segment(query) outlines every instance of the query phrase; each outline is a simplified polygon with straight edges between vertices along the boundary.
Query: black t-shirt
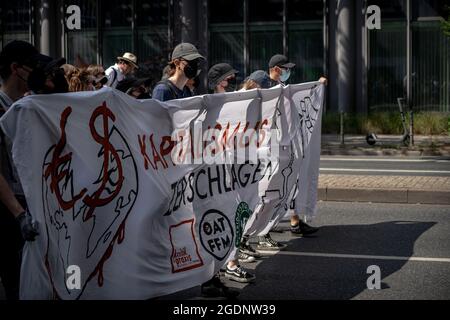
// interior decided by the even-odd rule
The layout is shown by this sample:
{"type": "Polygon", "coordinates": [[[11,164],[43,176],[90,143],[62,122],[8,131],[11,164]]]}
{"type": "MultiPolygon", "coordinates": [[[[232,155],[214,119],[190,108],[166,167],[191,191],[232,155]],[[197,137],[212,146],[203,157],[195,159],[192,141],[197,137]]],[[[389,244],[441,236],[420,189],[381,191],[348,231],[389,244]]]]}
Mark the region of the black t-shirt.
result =
{"type": "Polygon", "coordinates": [[[177,87],[168,79],[159,82],[155,87],[152,94],[152,98],[161,101],[167,101],[175,99],[187,98],[192,96],[192,94],[188,87],[186,86],[181,90],[177,87]]]}

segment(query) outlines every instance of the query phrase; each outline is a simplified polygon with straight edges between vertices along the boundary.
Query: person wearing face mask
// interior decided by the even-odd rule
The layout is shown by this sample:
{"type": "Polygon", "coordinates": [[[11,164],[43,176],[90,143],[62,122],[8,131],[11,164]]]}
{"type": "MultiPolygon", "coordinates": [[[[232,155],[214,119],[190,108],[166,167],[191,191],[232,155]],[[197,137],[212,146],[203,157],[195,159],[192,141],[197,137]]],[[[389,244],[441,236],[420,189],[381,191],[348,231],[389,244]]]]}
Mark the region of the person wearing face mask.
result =
{"type": "MultiPolygon", "coordinates": [[[[236,91],[236,74],[239,72],[230,65],[226,63],[220,63],[211,67],[208,72],[208,84],[210,89],[214,91],[214,93],[223,93],[236,91]]],[[[256,277],[252,274],[242,268],[239,263],[247,263],[256,262],[255,257],[252,256],[237,250],[236,255],[230,259],[224,269],[225,277],[233,281],[244,283],[249,283],[255,281],[256,277]]],[[[202,288],[205,286],[205,283],[202,288]]]]}
{"type": "MultiPolygon", "coordinates": [[[[27,209],[27,205],[18,174],[12,159],[12,142],[3,132],[0,127],[0,255],[0,278],[5,289],[7,300],[17,300],[19,296],[19,285],[21,257],[21,251],[24,241],[33,241],[39,233],[39,226],[32,221],[32,217],[27,209]]],[[[5,46],[0,54],[0,76],[2,80],[2,85],[0,89],[0,117],[8,110],[13,103],[23,97],[30,89],[28,85],[30,75],[35,69],[38,63],[46,63],[52,58],[39,54],[38,50],[29,43],[22,41],[12,41],[5,46]]]]}
{"type": "Polygon", "coordinates": [[[269,64],[269,74],[271,82],[270,83],[270,88],[279,84],[284,85],[288,80],[291,74],[291,69],[295,67],[294,63],[289,62],[287,57],[281,54],[276,54],[270,59],[269,64]]]}
{"type": "MultiPolygon", "coordinates": [[[[284,86],[290,77],[292,68],[296,67],[294,63],[289,62],[286,56],[280,54],[276,54],[270,59],[269,64],[270,77],[271,81],[270,86],[272,87],[280,84],[284,86]]],[[[292,199],[291,207],[295,213],[291,217],[290,232],[295,235],[310,235],[316,233],[320,228],[312,227],[300,219],[300,213],[295,211],[295,199],[292,199]]],[[[273,241],[270,237],[270,233],[265,236],[260,238],[258,248],[261,249],[274,249],[272,250],[282,249],[276,241],[273,241]]],[[[327,79],[324,77],[320,77],[319,82],[327,86],[327,79]]],[[[271,231],[280,231],[276,227],[271,231]]]]}
{"type": "MultiPolygon", "coordinates": [[[[166,101],[188,97],[192,95],[191,91],[186,85],[189,79],[195,78],[198,73],[198,64],[200,60],[204,60],[204,57],[198,53],[196,47],[188,43],[182,43],[176,46],[172,54],[172,59],[169,64],[169,68],[165,68],[165,72],[163,72],[163,78],[155,87],[152,94],[153,98],[162,101],[166,101]]],[[[236,298],[239,292],[225,286],[220,279],[219,272],[209,280],[201,285],[201,294],[205,297],[224,297],[230,299],[236,298]]],[[[234,266],[233,272],[240,272],[245,275],[248,274],[239,267],[234,266]]]]}
{"type": "Polygon", "coordinates": [[[34,68],[30,73],[27,80],[27,85],[29,89],[31,94],[43,94],[64,93],[68,93],[68,83],[66,78],[64,69],[62,67],[66,62],[65,58],[55,59],[48,57],[40,61],[37,64],[34,68]]]}
{"type": "MultiPolygon", "coordinates": [[[[248,90],[258,88],[269,88],[281,84],[283,87],[289,78],[291,68],[295,67],[295,64],[289,62],[285,55],[277,54],[270,59],[269,66],[269,74],[262,70],[258,70],[252,73],[244,82],[241,90],[248,90]]],[[[257,250],[268,251],[277,251],[286,249],[286,245],[272,239],[269,232],[267,234],[258,237],[258,241],[257,250]]],[[[249,235],[244,235],[239,249],[240,253],[248,255],[256,258],[260,256],[260,253],[255,250],[250,244],[249,239],[249,235]]]]}
{"type": "Polygon", "coordinates": [[[219,93],[232,92],[236,90],[236,76],[238,72],[230,65],[226,63],[220,63],[211,67],[208,72],[208,78],[209,88],[215,92],[213,93],[219,93]]]}
{"type": "MultiPolygon", "coordinates": [[[[281,54],[276,54],[272,56],[269,62],[269,74],[271,82],[270,83],[270,87],[276,86],[276,85],[280,84],[284,86],[289,79],[291,75],[292,70],[296,65],[290,62],[287,57],[281,54]]],[[[319,81],[323,84],[327,85],[327,79],[324,77],[320,77],[319,81]]]]}
{"type": "Polygon", "coordinates": [[[197,72],[197,76],[194,78],[187,81],[186,85],[189,89],[191,92],[191,96],[196,96],[198,93],[198,88],[200,84],[200,81],[199,76],[201,72],[201,70],[198,70],[197,72]]]}
{"type": "Polygon", "coordinates": [[[192,79],[196,77],[198,73],[200,61],[206,59],[201,55],[200,55],[196,47],[189,43],[180,43],[174,48],[167,72],[168,78],[160,81],[153,90],[152,97],[160,101],[168,101],[168,100],[184,98],[192,96],[190,89],[186,85],[189,79],[192,79]]]}

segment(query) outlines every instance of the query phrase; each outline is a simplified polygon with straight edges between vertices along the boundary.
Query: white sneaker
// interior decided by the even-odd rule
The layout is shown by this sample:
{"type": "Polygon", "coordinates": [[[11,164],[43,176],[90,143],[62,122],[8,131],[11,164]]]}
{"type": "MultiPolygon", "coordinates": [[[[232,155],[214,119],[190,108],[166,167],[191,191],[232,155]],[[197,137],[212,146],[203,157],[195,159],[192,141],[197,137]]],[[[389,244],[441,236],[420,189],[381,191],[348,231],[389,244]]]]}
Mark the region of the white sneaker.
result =
{"type": "Polygon", "coordinates": [[[251,263],[256,261],[256,258],[239,250],[238,257],[239,262],[244,263],[251,263]]]}
{"type": "Polygon", "coordinates": [[[255,275],[252,274],[244,270],[239,266],[238,265],[235,269],[231,269],[227,266],[226,268],[225,277],[231,280],[242,283],[248,283],[252,282],[256,279],[255,275]]]}

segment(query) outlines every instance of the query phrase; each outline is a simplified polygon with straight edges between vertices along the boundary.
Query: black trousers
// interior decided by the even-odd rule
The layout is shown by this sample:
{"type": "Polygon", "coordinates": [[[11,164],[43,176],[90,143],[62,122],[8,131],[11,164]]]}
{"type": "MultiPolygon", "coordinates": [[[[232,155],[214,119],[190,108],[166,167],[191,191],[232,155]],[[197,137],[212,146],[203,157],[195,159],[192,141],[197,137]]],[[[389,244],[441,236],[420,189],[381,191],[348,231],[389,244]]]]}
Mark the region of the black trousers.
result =
{"type": "MultiPolygon", "coordinates": [[[[20,273],[22,250],[24,242],[20,231],[20,227],[17,221],[11,212],[0,202],[0,278],[5,291],[7,300],[19,300],[20,273]]],[[[21,196],[17,196],[17,198],[24,208],[26,207],[25,197],[21,196]]]]}

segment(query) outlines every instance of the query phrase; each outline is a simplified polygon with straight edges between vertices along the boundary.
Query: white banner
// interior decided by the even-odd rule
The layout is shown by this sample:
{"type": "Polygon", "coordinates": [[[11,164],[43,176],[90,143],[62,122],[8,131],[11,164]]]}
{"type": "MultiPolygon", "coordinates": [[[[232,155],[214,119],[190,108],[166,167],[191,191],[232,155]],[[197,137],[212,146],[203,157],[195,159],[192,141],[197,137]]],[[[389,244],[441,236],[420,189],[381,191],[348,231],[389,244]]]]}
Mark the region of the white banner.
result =
{"type": "Polygon", "coordinates": [[[107,88],[94,92],[29,96],[16,102],[0,121],[5,132],[13,141],[13,158],[18,170],[31,214],[39,222],[40,234],[35,242],[29,242],[24,246],[21,279],[21,299],[145,299],[168,294],[198,285],[210,279],[235,253],[245,228],[257,235],[275,223],[285,214],[299,179],[299,195],[303,192],[301,173],[301,168],[313,172],[315,165],[302,166],[303,160],[320,152],[320,145],[310,145],[320,131],[313,129],[319,125],[324,87],[314,82],[280,88],[201,96],[163,103],[153,100],[136,100],[118,91],[107,88]],[[80,276],[79,287],[73,277],[78,269],[80,276]]]}

